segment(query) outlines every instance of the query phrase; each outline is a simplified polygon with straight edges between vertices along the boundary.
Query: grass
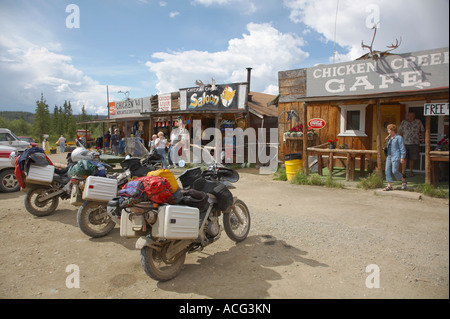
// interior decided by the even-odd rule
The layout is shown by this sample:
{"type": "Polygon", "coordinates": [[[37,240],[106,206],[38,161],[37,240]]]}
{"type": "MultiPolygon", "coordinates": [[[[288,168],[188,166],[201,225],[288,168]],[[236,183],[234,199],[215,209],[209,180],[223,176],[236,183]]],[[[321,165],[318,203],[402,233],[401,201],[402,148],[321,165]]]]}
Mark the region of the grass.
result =
{"type": "Polygon", "coordinates": [[[279,167],[274,175],[274,180],[287,181],[287,175],[286,170],[285,168],[279,167]]]}
{"type": "MultiPolygon", "coordinates": [[[[330,181],[327,169],[323,169],[323,176],[313,173],[307,176],[301,172],[295,175],[291,182],[292,184],[301,185],[309,185],[322,186],[336,188],[344,188],[345,176],[345,169],[339,168],[335,168],[333,171],[333,177],[330,181]]],[[[408,191],[417,192],[421,193],[427,196],[439,198],[449,198],[449,186],[448,182],[438,183],[435,188],[431,185],[425,184],[425,178],[424,174],[417,173],[414,177],[407,177],[408,191]]],[[[380,177],[377,170],[366,177],[357,177],[356,181],[346,183],[354,184],[358,187],[366,190],[371,189],[379,189],[383,187],[385,183],[385,178],[380,177]]],[[[283,167],[279,167],[273,178],[274,180],[287,181],[286,169],[283,167]]],[[[402,184],[401,182],[394,181],[393,186],[402,184]]],[[[359,176],[359,170],[356,169],[355,176],[359,176]]]]}
{"type": "MultiPolygon", "coordinates": [[[[311,174],[307,176],[302,172],[298,172],[293,178],[290,182],[296,185],[305,185],[322,186],[336,188],[344,188],[343,184],[335,181],[331,181],[327,178],[322,177],[317,174],[311,174]]],[[[274,180],[287,181],[286,169],[280,166],[277,171],[274,175],[274,180]]]]}
{"type": "Polygon", "coordinates": [[[449,198],[449,190],[444,189],[440,187],[433,187],[432,185],[426,184],[421,184],[423,185],[418,185],[414,190],[423,194],[431,197],[442,198],[449,198]]]}
{"type": "Polygon", "coordinates": [[[378,173],[379,172],[373,172],[366,178],[362,178],[358,184],[357,185],[358,188],[362,188],[366,190],[371,189],[382,188],[383,186],[383,180],[378,173]]]}

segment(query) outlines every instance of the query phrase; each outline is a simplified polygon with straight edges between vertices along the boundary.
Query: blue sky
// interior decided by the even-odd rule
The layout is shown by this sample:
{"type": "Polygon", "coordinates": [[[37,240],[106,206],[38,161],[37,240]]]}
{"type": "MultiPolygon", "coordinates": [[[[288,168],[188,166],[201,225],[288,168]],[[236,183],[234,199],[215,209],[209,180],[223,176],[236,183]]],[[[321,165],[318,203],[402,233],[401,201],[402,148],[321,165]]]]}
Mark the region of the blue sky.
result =
{"type": "Polygon", "coordinates": [[[376,20],[380,24],[374,47],[381,50],[401,37],[402,43],[395,53],[402,53],[449,46],[449,0],[316,0],[105,0],[86,1],[39,0],[1,0],[0,8],[0,110],[33,111],[42,91],[51,109],[69,99],[77,114],[84,104],[90,114],[106,114],[106,85],[110,86],[110,100],[120,100],[125,97],[117,91],[129,91],[129,98],[144,97],[159,93],[166,93],[193,86],[197,79],[209,84],[213,77],[217,83],[246,82],[246,67],[252,67],[252,91],[278,94],[278,71],[308,67],[321,63],[332,63],[335,26],[336,21],[336,63],[352,60],[367,52],[361,48],[361,42],[370,43],[373,34],[369,24],[376,20]],[[66,22],[74,12],[65,10],[70,3],[79,7],[79,28],[68,28],[66,22]]]}

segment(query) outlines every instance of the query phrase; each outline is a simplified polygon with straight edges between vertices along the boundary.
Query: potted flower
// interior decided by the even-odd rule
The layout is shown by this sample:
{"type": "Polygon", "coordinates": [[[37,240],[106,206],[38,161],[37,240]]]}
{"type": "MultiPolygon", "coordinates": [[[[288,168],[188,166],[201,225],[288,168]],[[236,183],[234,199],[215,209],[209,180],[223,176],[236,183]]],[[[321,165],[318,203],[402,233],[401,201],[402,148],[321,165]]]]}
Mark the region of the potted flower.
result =
{"type": "Polygon", "coordinates": [[[342,149],[348,149],[348,145],[344,143],[343,143],[339,145],[339,148],[342,149]]]}
{"type": "Polygon", "coordinates": [[[333,140],[329,139],[328,142],[329,149],[334,149],[336,148],[336,144],[338,140],[338,139],[333,140]]]}

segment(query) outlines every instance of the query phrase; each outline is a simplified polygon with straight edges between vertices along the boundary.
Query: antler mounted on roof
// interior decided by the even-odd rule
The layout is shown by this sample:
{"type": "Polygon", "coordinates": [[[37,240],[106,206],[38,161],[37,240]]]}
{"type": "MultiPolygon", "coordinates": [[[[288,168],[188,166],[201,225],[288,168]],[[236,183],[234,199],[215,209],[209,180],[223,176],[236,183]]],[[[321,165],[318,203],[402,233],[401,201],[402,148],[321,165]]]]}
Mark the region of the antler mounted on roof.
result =
{"type": "Polygon", "coordinates": [[[362,48],[366,48],[369,49],[369,58],[376,60],[378,59],[386,53],[395,49],[399,47],[401,43],[401,38],[400,36],[400,41],[396,38],[396,43],[389,46],[387,46],[388,50],[382,51],[377,51],[373,50],[373,45],[376,34],[377,29],[377,25],[375,24],[372,28],[374,31],[373,37],[370,46],[364,44],[364,42],[361,43],[362,48]]]}

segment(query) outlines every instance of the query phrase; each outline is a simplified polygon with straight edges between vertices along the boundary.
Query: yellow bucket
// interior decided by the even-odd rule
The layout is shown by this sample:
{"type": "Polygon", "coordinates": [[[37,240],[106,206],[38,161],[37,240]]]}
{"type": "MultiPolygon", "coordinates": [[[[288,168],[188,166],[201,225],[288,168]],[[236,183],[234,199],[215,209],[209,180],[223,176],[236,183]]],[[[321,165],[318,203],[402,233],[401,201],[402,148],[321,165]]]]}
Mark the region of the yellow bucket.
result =
{"type": "Polygon", "coordinates": [[[153,171],[152,171],[147,174],[147,176],[159,176],[167,179],[171,185],[172,189],[172,193],[174,193],[178,190],[179,186],[177,182],[175,177],[171,171],[167,169],[161,169],[153,171]]]}
{"type": "Polygon", "coordinates": [[[287,178],[288,181],[291,181],[295,175],[299,172],[302,167],[303,164],[301,159],[294,159],[296,160],[291,160],[285,161],[286,170],[287,178]]]}

